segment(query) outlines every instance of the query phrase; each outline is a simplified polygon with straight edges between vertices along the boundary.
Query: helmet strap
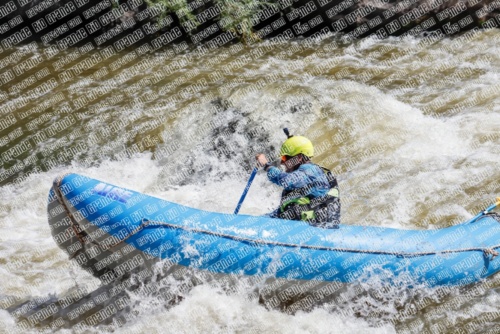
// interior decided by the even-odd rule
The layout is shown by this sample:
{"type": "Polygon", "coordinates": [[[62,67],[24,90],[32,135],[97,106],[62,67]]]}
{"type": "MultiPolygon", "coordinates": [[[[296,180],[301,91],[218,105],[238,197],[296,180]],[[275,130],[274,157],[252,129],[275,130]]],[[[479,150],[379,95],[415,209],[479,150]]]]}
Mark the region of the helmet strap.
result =
{"type": "Polygon", "coordinates": [[[301,154],[299,154],[293,157],[284,162],[285,167],[287,172],[291,172],[295,170],[302,164],[308,160],[308,159],[305,155],[301,154]],[[302,160],[301,158],[302,156],[302,160]]]}

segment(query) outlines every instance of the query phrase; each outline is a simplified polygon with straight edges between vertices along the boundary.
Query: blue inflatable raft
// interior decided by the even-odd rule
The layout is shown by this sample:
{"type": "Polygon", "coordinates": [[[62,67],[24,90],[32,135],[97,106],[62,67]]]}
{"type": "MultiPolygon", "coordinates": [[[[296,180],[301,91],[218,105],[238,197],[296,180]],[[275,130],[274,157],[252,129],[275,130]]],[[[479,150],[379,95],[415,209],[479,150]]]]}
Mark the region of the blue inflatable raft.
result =
{"type": "Polygon", "coordinates": [[[445,285],[464,285],[484,279],[500,270],[500,217],[495,214],[486,214],[464,224],[433,230],[404,230],[379,227],[342,225],[337,229],[320,229],[299,221],[291,221],[253,216],[215,213],[187,207],[76,174],[67,174],[56,179],[50,191],[48,209],[49,221],[54,239],[67,254],[104,283],[158,266],[175,277],[196,276],[198,281],[233,279],[245,279],[266,284],[265,292],[270,296],[273,291],[281,291],[269,299],[277,298],[276,303],[311,291],[316,301],[320,300],[341,284],[375,279],[394,284],[424,284],[429,287],[445,285]]]}

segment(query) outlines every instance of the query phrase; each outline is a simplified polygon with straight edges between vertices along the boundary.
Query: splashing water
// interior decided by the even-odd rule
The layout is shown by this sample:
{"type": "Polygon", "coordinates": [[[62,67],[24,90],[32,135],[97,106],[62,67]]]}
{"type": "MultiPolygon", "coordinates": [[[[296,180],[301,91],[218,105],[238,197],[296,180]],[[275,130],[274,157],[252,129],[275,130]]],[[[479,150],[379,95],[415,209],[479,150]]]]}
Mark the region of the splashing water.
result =
{"type": "MultiPolygon", "coordinates": [[[[166,104],[168,97],[159,95],[155,101],[135,103],[124,112],[133,100],[162,90],[153,85],[138,86],[127,96],[120,92],[154,73],[159,65],[114,89],[115,103],[95,109],[94,117],[83,117],[68,130],[38,145],[25,156],[36,159],[39,169],[17,183],[6,183],[0,190],[0,296],[17,296],[17,301],[63,296],[78,286],[97,287],[99,282],[68,259],[51,238],[46,215],[47,193],[55,176],[68,172],[74,172],[192,207],[226,213],[233,212],[252,168],[254,154],[264,151],[273,161],[284,138],[280,128],[289,127],[293,133],[307,136],[315,143],[316,155],[314,161],[331,169],[338,175],[343,206],[342,223],[417,229],[440,228],[466,220],[490,203],[500,191],[496,173],[499,160],[500,99],[493,90],[500,82],[495,32],[485,30],[460,49],[453,47],[453,40],[443,40],[422,49],[416,39],[365,40],[333,48],[331,38],[312,45],[298,41],[266,48],[268,41],[256,46],[214,50],[202,56],[187,50],[194,60],[184,70],[198,69],[200,76],[207,75],[209,66],[222,77],[213,80],[190,101],[166,104]],[[237,69],[232,62],[257,53],[263,54],[237,69]],[[121,119],[123,123],[108,136],[102,136],[102,130],[121,119]],[[57,159],[68,148],[76,153],[66,159],[57,159]],[[395,54],[402,54],[400,61],[383,62],[395,54]],[[414,50],[418,56],[404,57],[404,50],[414,50]],[[474,105],[465,104],[473,96],[477,100],[474,105]],[[81,143],[94,143],[81,151],[81,143]]],[[[182,300],[168,307],[150,295],[137,295],[141,301],[134,309],[136,315],[120,332],[206,332],[375,333],[415,332],[433,329],[443,332],[447,328],[481,328],[494,332],[498,325],[499,279],[497,275],[476,286],[447,291],[417,287],[410,291],[373,281],[368,286],[348,288],[334,303],[317,306],[313,311],[290,315],[270,309],[247,297],[249,291],[226,293],[210,285],[198,286],[183,296],[182,300]]],[[[261,171],[250,190],[240,213],[261,215],[273,210],[279,203],[279,189],[271,185],[261,171]]],[[[75,99],[107,82],[77,82],[62,88],[75,99]]],[[[0,327],[15,332],[15,320],[7,311],[0,311],[0,327]]],[[[64,118],[64,114],[54,114],[47,121],[50,125],[64,118]]],[[[87,330],[96,333],[112,329],[106,325],[87,330]]],[[[184,54],[158,63],[181,61],[184,54]]],[[[55,332],[72,333],[76,329],[62,328],[55,332]]],[[[20,135],[19,142],[36,132],[20,135]]],[[[174,87],[172,92],[177,94],[183,87],[174,87]]]]}

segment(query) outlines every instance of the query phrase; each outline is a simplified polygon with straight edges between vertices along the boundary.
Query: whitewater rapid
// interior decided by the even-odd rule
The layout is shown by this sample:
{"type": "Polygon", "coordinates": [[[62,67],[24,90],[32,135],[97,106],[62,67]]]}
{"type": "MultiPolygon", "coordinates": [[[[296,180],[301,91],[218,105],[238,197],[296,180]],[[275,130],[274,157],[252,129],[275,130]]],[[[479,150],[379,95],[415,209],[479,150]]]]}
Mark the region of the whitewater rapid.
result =
{"type": "MultiPolygon", "coordinates": [[[[71,82],[59,89],[69,93],[73,100],[83,96],[92,88],[113,84],[114,102],[95,107],[92,112],[77,119],[71,128],[39,143],[25,156],[39,167],[22,181],[5,183],[0,190],[0,297],[16,296],[20,300],[63,295],[77,286],[97,287],[100,283],[68,258],[52,239],[47,221],[47,195],[54,178],[63,173],[74,172],[191,207],[225,213],[233,212],[253,166],[254,154],[264,152],[275,161],[284,138],[281,128],[288,127],[292,133],[308,136],[316,146],[315,162],[331,169],[338,177],[342,203],[342,224],[373,225],[409,229],[441,228],[467,220],[493,202],[500,193],[498,180],[500,111],[500,62],[496,31],[485,31],[474,36],[461,47],[456,47],[456,39],[445,39],[424,47],[419,39],[367,39],[348,45],[335,44],[334,37],[312,44],[299,41],[269,46],[269,40],[253,46],[225,48],[201,54],[191,51],[168,58],[160,53],[149,56],[158,64],[134,76],[132,81],[109,83],[106,79],[71,82]],[[143,84],[161,67],[176,62],[181,74],[208,79],[205,87],[191,96],[182,86],[168,88],[169,80],[157,85],[143,84]],[[172,101],[169,94],[186,92],[186,101],[172,101]],[[127,121],[114,131],[103,131],[121,120],[127,121]],[[72,149],[75,154],[65,157],[62,151],[72,149]],[[155,100],[147,100],[151,93],[158,94],[155,100]],[[251,59],[238,66],[237,59],[251,59]]],[[[494,333],[499,323],[500,282],[497,274],[464,299],[453,298],[468,291],[457,290],[445,297],[435,290],[383,289],[380,296],[353,296],[335,305],[319,305],[313,312],[290,315],[267,309],[242,293],[226,294],[211,286],[197,286],[183,301],[166,309],[154,299],[145,298],[136,311],[140,315],[119,329],[120,333],[166,332],[215,333],[275,332],[280,333],[411,333],[434,329],[446,332],[448,328],[478,328],[468,324],[480,319],[485,332],[494,333]],[[410,311],[420,305],[418,313],[410,311]]],[[[269,182],[263,172],[258,173],[240,213],[262,215],[276,208],[279,202],[280,190],[269,182]]],[[[32,131],[26,131],[16,140],[21,141],[67,116],[55,113],[32,131]]],[[[0,311],[0,326],[7,332],[16,332],[14,318],[6,311],[0,311]]],[[[97,327],[88,331],[96,333],[110,329],[97,327]]],[[[55,332],[74,333],[70,327],[55,332]]]]}

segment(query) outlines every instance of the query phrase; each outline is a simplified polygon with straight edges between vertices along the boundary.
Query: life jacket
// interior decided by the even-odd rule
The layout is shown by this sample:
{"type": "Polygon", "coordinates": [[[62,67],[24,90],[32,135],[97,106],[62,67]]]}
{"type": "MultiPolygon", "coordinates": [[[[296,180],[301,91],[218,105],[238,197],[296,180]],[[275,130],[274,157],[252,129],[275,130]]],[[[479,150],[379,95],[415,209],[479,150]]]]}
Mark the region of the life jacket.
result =
{"type": "Polygon", "coordinates": [[[324,167],[319,166],[326,175],[330,188],[327,194],[319,197],[315,197],[309,193],[310,189],[319,185],[318,181],[311,183],[304,187],[291,190],[283,190],[278,216],[283,219],[296,220],[302,220],[307,222],[314,226],[326,228],[338,228],[340,221],[340,204],[338,183],[331,171],[324,167]]]}

